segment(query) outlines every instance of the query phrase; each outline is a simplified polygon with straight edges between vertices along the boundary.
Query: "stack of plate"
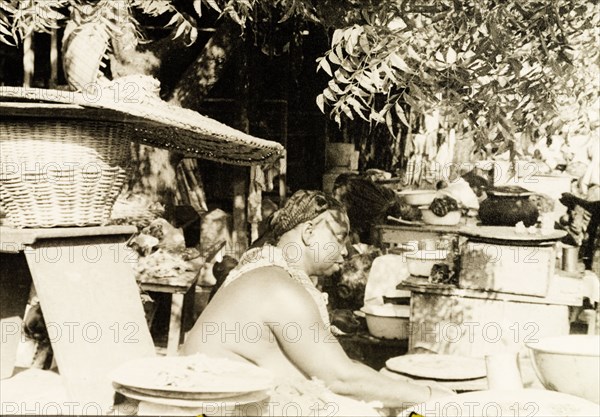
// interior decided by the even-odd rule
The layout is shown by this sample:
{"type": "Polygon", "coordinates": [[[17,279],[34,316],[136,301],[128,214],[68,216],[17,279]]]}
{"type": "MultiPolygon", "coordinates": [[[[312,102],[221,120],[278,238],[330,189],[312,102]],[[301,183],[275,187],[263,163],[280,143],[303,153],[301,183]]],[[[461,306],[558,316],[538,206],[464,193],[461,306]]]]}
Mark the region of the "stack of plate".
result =
{"type": "Polygon", "coordinates": [[[259,402],[266,399],[274,385],[272,375],[267,371],[253,365],[221,358],[210,358],[204,355],[192,355],[194,356],[141,358],[125,363],[111,374],[114,389],[125,396],[136,400],[176,407],[221,409],[234,407],[240,405],[259,402]]]}
{"type": "Polygon", "coordinates": [[[397,375],[399,378],[404,377],[407,379],[417,380],[434,381],[451,389],[458,391],[470,391],[487,389],[486,367],[484,358],[465,357],[453,355],[433,354],[410,354],[391,358],[386,361],[386,369],[391,377],[397,375]]]}

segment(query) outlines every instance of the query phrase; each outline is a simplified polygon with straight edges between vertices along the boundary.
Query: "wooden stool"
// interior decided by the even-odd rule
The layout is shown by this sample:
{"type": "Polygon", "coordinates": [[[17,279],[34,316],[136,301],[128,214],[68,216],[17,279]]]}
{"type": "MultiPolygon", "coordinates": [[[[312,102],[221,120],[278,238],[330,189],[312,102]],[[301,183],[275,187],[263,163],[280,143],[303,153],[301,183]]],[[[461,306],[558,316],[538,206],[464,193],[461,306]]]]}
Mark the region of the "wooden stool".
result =
{"type": "Polygon", "coordinates": [[[166,278],[152,277],[144,277],[139,281],[142,289],[146,291],[164,293],[168,293],[172,295],[170,314],[167,348],[167,356],[176,356],[181,338],[181,331],[183,315],[184,297],[191,291],[195,291],[198,275],[196,271],[183,273],[179,276],[166,278]]]}

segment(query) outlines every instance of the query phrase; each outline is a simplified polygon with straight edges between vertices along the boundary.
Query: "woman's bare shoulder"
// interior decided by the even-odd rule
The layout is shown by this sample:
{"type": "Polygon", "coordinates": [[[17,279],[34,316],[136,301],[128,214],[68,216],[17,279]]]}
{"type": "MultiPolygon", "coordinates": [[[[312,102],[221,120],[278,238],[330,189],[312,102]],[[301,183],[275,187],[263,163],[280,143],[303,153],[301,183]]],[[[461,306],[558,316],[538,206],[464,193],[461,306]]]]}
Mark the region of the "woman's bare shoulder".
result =
{"type": "Polygon", "coordinates": [[[264,267],[257,268],[244,273],[228,286],[232,287],[235,286],[241,288],[251,287],[252,288],[261,290],[266,289],[272,292],[275,291],[294,291],[301,288],[285,269],[277,266],[266,266],[264,267]]]}
{"type": "Polygon", "coordinates": [[[272,307],[282,306],[290,303],[299,304],[312,303],[313,301],[311,297],[305,289],[293,279],[285,269],[275,266],[268,266],[254,269],[245,273],[230,284],[224,290],[221,295],[224,297],[239,298],[254,303],[258,300],[270,300],[266,304],[272,307]]]}

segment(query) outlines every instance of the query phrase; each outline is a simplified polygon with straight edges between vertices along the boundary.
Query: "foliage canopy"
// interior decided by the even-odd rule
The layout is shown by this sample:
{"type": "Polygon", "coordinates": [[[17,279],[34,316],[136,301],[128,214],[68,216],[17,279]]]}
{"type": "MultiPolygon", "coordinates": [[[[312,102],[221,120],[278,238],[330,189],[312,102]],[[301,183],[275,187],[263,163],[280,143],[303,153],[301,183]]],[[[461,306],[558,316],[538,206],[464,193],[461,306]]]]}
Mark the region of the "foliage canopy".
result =
{"type": "Polygon", "coordinates": [[[481,148],[516,151],[517,138],[522,135],[532,140],[552,135],[566,123],[583,134],[593,128],[589,110],[599,98],[599,50],[600,6],[596,0],[411,0],[382,1],[362,0],[195,0],[192,7],[182,7],[183,2],[167,0],[22,0],[1,0],[0,5],[0,40],[14,45],[33,31],[47,31],[69,20],[80,23],[95,21],[110,39],[124,33],[137,34],[126,41],[134,45],[140,38],[134,10],[153,16],[167,16],[176,36],[184,36],[193,43],[198,33],[198,18],[208,7],[256,33],[262,24],[277,24],[293,19],[317,23],[331,30],[331,47],[318,62],[317,68],[330,76],[329,84],[317,98],[318,107],[339,124],[344,119],[360,118],[370,124],[385,124],[394,135],[401,124],[409,125],[406,103],[415,117],[440,109],[447,124],[470,133],[481,148]],[[123,31],[124,26],[136,30],[123,31]]]}

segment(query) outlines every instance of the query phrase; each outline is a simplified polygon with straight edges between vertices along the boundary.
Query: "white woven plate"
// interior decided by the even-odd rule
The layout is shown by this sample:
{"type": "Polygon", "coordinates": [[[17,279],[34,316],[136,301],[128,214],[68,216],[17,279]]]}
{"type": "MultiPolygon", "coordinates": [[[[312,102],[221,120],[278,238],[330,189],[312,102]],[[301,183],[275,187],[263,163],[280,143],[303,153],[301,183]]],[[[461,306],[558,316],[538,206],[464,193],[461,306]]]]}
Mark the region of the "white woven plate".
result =
{"type": "Polygon", "coordinates": [[[269,396],[266,391],[259,391],[241,394],[233,397],[198,400],[191,400],[159,397],[138,392],[119,385],[114,385],[115,390],[128,397],[137,400],[151,402],[151,403],[181,407],[197,408],[207,406],[213,407],[216,406],[224,408],[230,408],[236,405],[246,404],[261,401],[269,396]]]}
{"type": "Polygon", "coordinates": [[[481,378],[487,376],[485,361],[484,359],[458,356],[452,355],[428,354],[411,354],[388,359],[386,362],[386,367],[393,371],[417,377],[438,380],[459,380],[481,378]]]}
{"type": "Polygon", "coordinates": [[[111,374],[112,381],[126,388],[137,388],[187,393],[246,393],[270,389],[273,385],[272,374],[254,365],[221,358],[210,358],[204,355],[195,355],[191,356],[142,358],[125,363],[111,374]]]}

